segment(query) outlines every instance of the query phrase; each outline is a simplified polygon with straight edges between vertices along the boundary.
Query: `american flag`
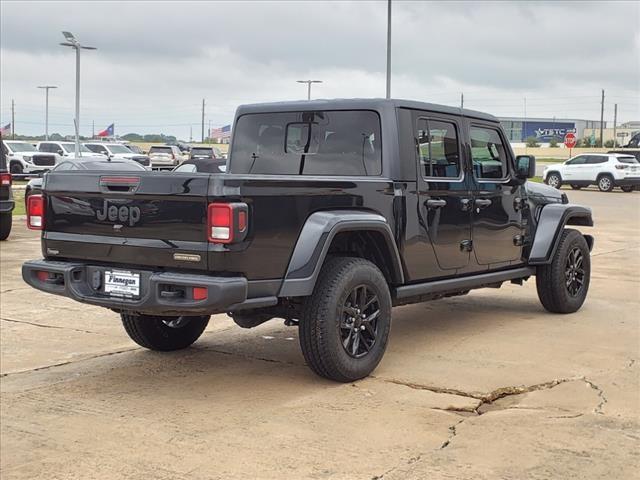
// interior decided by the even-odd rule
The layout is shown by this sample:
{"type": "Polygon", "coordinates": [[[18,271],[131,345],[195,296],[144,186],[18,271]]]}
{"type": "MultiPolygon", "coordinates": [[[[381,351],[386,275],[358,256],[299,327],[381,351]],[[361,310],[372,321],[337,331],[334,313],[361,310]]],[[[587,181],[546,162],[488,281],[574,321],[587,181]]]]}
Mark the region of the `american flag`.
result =
{"type": "Polygon", "coordinates": [[[4,126],[0,128],[0,134],[3,136],[7,135],[11,133],[11,123],[9,123],[4,126]]]}
{"type": "Polygon", "coordinates": [[[211,129],[210,134],[210,138],[222,139],[226,139],[230,137],[231,133],[231,125],[227,125],[225,126],[211,129]]]}

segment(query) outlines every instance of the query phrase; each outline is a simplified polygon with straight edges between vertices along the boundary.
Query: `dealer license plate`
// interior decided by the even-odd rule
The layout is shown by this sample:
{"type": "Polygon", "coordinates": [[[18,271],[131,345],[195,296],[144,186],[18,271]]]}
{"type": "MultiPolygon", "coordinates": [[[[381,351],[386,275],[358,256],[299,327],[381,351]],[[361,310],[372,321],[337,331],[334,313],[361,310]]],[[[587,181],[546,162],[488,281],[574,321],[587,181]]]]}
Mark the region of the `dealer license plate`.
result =
{"type": "Polygon", "coordinates": [[[140,274],[127,271],[117,271],[105,271],[104,288],[105,292],[113,296],[128,297],[138,297],[140,289],[140,274]]]}

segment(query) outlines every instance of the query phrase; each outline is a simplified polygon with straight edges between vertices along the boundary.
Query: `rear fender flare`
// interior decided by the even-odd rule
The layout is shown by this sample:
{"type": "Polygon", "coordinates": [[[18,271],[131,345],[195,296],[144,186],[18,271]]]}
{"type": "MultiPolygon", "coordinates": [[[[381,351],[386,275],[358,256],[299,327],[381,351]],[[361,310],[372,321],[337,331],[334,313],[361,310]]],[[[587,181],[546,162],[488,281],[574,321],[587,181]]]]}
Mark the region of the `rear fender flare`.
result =
{"type": "Polygon", "coordinates": [[[309,216],[304,225],[299,236],[291,258],[278,297],[286,297],[307,296],[312,294],[319,273],[333,239],[339,232],[365,230],[376,231],[383,235],[391,261],[391,273],[394,283],[404,283],[404,276],[400,257],[392,231],[386,220],[382,215],[370,212],[347,210],[327,211],[316,212],[309,216]]]}
{"type": "MultiPolygon", "coordinates": [[[[543,207],[541,211],[528,261],[529,265],[538,265],[547,264],[551,262],[556,250],[563,228],[568,225],[594,226],[591,209],[583,206],[570,204],[551,204],[543,207]]],[[[593,248],[594,240],[592,236],[588,235],[584,235],[590,250],[593,248]]]]}

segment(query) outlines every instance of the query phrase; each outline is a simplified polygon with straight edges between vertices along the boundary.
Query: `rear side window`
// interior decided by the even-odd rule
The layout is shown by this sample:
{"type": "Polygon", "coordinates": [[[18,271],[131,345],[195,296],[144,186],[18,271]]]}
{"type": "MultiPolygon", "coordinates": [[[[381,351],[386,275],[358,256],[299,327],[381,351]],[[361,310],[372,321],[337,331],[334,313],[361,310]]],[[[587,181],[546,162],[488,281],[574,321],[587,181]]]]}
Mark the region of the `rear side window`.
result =
{"type": "Polygon", "coordinates": [[[380,175],[382,169],[381,160],[381,145],[380,122],[378,114],[372,111],[309,111],[297,112],[248,114],[239,117],[234,132],[230,163],[230,172],[236,173],[307,175],[328,175],[365,176],[380,175]]]}
{"type": "Polygon", "coordinates": [[[472,161],[474,174],[477,179],[504,179],[507,175],[507,156],[505,147],[497,130],[490,128],[474,126],[470,130],[472,161]]]}
{"type": "Polygon", "coordinates": [[[456,127],[453,123],[435,120],[429,120],[422,118],[418,120],[417,131],[417,145],[420,162],[420,166],[423,177],[446,178],[458,178],[460,175],[460,158],[458,144],[458,137],[456,127]]]}
{"type": "Polygon", "coordinates": [[[599,164],[606,163],[608,160],[608,156],[594,155],[589,155],[587,158],[587,164],[599,164]]]}

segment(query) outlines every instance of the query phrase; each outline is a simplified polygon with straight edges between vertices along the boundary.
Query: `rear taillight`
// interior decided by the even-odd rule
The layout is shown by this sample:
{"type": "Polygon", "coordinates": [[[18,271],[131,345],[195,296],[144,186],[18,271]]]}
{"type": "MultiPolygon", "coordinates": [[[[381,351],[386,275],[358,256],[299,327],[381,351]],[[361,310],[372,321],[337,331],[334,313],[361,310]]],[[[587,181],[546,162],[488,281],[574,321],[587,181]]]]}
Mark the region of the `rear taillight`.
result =
{"type": "Polygon", "coordinates": [[[237,202],[235,203],[211,203],[208,207],[208,241],[215,243],[227,244],[242,241],[246,236],[248,228],[248,206],[244,203],[237,202]]]}
{"type": "Polygon", "coordinates": [[[36,230],[44,230],[44,214],[45,206],[43,196],[39,194],[33,194],[28,197],[27,204],[27,225],[29,229],[36,230]]]}
{"type": "Polygon", "coordinates": [[[615,164],[615,168],[618,169],[624,169],[628,168],[628,165],[624,164],[615,164]]]}
{"type": "Polygon", "coordinates": [[[12,177],[10,173],[1,173],[0,176],[0,185],[3,186],[10,186],[12,183],[12,177]]]}

